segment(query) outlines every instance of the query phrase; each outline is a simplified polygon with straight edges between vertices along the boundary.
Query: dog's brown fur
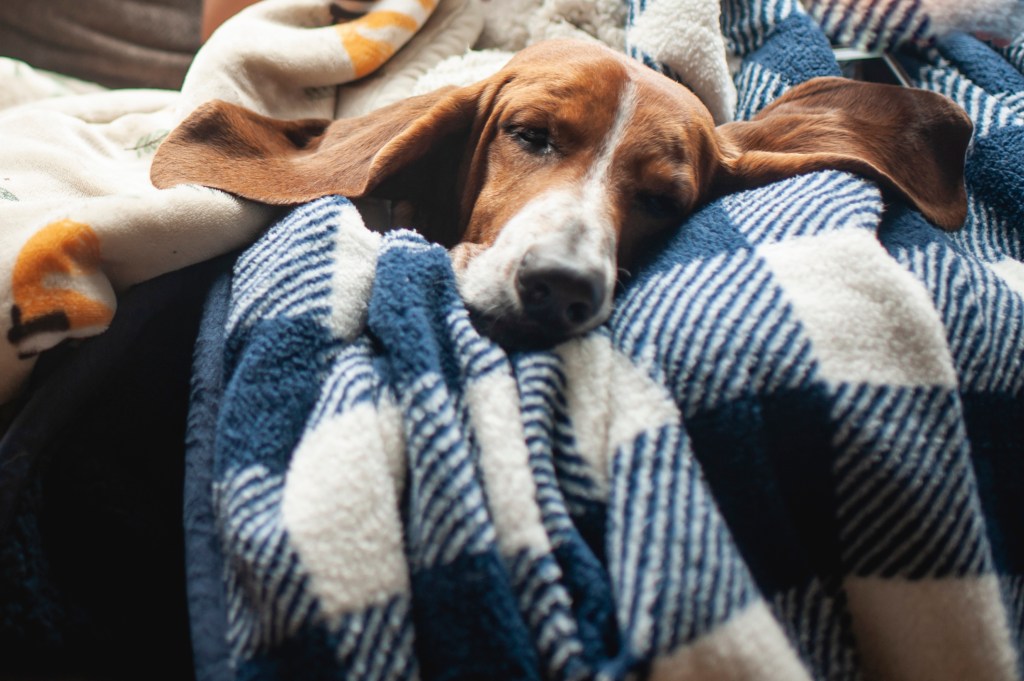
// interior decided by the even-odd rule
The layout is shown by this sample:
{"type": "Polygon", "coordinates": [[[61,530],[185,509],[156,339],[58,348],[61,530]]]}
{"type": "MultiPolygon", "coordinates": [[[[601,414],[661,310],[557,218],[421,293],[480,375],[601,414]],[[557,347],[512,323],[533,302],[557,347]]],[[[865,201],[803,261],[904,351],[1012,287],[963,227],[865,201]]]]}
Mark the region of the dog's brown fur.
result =
{"type": "Polygon", "coordinates": [[[405,100],[357,119],[277,121],[224,102],[210,102],[196,111],[163,142],[152,165],[152,179],[157,188],[195,182],[270,204],[294,204],[330,194],[408,199],[420,209],[418,227],[434,240],[456,249],[457,269],[491,247],[514,215],[546,189],[582,182],[603,152],[610,160],[605,189],[618,267],[628,267],[652,236],[677,225],[699,205],[721,194],[820,169],[847,170],[877,181],[884,189],[908,200],[941,229],[954,230],[965,220],[964,157],[973,130],[968,116],[950,100],[932,92],[832,78],[816,78],[791,89],[751,120],[715,126],[708,110],[687,88],[616,52],[588,43],[555,40],[527,48],[494,76],[469,87],[450,88],[405,100]],[[611,156],[605,147],[623,92],[630,92],[630,117],[611,156]],[[544,130],[552,141],[550,153],[523,148],[522,130],[544,130]],[[664,210],[647,211],[642,203],[653,197],[664,210]]]}

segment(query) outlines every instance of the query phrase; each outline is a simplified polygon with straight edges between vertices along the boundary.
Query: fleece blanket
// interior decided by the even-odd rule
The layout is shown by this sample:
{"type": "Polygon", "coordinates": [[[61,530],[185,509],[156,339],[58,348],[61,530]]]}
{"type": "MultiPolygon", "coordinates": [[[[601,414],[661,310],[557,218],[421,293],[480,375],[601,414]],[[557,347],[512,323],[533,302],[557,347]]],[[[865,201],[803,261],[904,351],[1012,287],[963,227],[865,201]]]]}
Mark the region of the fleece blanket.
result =
{"type": "MultiPolygon", "coordinates": [[[[977,128],[966,166],[971,211],[963,231],[946,235],[863,179],[836,171],[814,173],[720,199],[697,212],[621,287],[612,319],[594,333],[547,351],[509,354],[474,330],[457,295],[447,254],[411,231],[371,234],[346,198],[330,197],[296,208],[242,255],[209,296],[194,367],[186,512],[194,647],[199,679],[584,679],[1019,679],[1024,641],[1024,237],[1019,226],[1024,190],[1018,162],[1024,152],[1024,49],[1020,41],[1000,51],[962,33],[899,53],[915,84],[947,94],[967,109],[977,128]]],[[[743,61],[736,76],[737,118],[748,117],[797,82],[839,72],[823,30],[798,4],[784,0],[730,0],[720,15],[726,44],[743,61]]]]}
{"type": "Polygon", "coordinates": [[[106,91],[67,79],[47,78],[27,66],[7,60],[0,67],[6,73],[0,101],[0,202],[0,405],[16,395],[40,353],[64,341],[92,336],[107,329],[115,312],[118,294],[142,281],[252,243],[273,217],[266,208],[196,186],[157,191],[149,181],[149,165],[154,151],[169,129],[199,104],[213,98],[229,100],[278,117],[334,117],[341,87],[356,80],[371,82],[362,86],[364,101],[380,89],[367,76],[379,70],[404,45],[401,71],[408,78],[443,58],[464,52],[480,32],[481,15],[471,0],[380,0],[374,3],[319,0],[269,0],[248,8],[217,31],[197,56],[180,92],[153,90],[106,91]]]}

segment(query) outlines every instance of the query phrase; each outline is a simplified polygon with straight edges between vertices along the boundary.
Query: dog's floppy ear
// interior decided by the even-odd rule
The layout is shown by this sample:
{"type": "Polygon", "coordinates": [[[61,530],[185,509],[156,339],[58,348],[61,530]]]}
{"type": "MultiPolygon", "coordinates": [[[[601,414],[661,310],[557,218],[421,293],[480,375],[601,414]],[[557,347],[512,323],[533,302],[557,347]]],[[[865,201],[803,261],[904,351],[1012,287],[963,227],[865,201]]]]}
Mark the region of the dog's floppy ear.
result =
{"type": "Polygon", "coordinates": [[[962,227],[967,209],[964,182],[964,161],[973,126],[965,112],[945,96],[926,91],[833,77],[815,78],[791,89],[749,121],[724,124],[716,129],[722,157],[711,190],[715,194],[759,185],[814,170],[829,169],[847,170],[870,178],[912,202],[929,220],[947,231],[962,227]]]}
{"type": "Polygon", "coordinates": [[[332,194],[356,198],[366,196],[393,175],[423,157],[449,136],[469,127],[475,113],[478,88],[447,88],[392,104],[367,115],[334,121],[323,119],[277,120],[224,101],[213,101],[200,106],[166,137],[154,157],[149,176],[158,189],[189,183],[204,185],[268,204],[295,204],[332,194]]]}

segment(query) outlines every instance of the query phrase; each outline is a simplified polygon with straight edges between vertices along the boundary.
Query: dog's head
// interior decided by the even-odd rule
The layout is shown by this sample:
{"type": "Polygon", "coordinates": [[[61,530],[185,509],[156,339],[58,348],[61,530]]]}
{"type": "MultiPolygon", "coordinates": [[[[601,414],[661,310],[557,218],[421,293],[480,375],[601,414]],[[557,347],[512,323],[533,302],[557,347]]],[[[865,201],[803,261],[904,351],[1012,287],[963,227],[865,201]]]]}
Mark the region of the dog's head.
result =
{"type": "Polygon", "coordinates": [[[751,120],[716,126],[708,110],[687,88],[618,53],[590,43],[552,40],[524,50],[496,75],[469,87],[446,89],[409,99],[354,119],[278,121],[224,102],[210,102],[193,113],[160,147],[151,170],[156,187],[195,182],[270,204],[294,204],[330,194],[410,200],[418,211],[415,225],[431,238],[451,248],[460,290],[471,311],[489,334],[515,345],[549,344],[593,328],[608,317],[619,268],[628,268],[657,236],[681,224],[689,212],[716,195],[827,167],[860,173],[913,203],[931,221],[947,231],[961,226],[967,210],[962,167],[973,127],[964,112],[949,100],[931,92],[822,77],[793,88],[751,120]]]}

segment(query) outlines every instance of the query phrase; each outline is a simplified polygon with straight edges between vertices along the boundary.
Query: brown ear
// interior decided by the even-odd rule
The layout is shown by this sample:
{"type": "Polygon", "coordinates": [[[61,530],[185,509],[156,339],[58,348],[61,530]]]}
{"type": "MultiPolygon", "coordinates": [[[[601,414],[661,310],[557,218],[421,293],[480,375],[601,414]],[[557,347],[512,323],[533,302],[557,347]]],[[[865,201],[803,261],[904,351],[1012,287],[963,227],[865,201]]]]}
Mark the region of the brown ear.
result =
{"type": "Polygon", "coordinates": [[[972,132],[972,123],[963,110],[946,97],[928,91],[829,77],[813,79],[793,88],[749,121],[724,124],[716,130],[723,156],[712,191],[719,193],[757,185],[820,169],[846,170],[868,177],[912,202],[927,218],[946,231],[962,227],[967,211],[964,181],[964,159],[972,132]]]}
{"type": "Polygon", "coordinates": [[[449,88],[405,100],[360,117],[334,121],[315,119],[285,121],[269,118],[228,102],[216,101],[203,104],[170,133],[158,149],[151,167],[151,180],[158,189],[191,182],[227,191],[249,199],[272,204],[295,204],[332,194],[356,198],[368,195],[385,180],[422,157],[450,135],[468,127],[475,109],[476,91],[470,88],[449,88]]]}

